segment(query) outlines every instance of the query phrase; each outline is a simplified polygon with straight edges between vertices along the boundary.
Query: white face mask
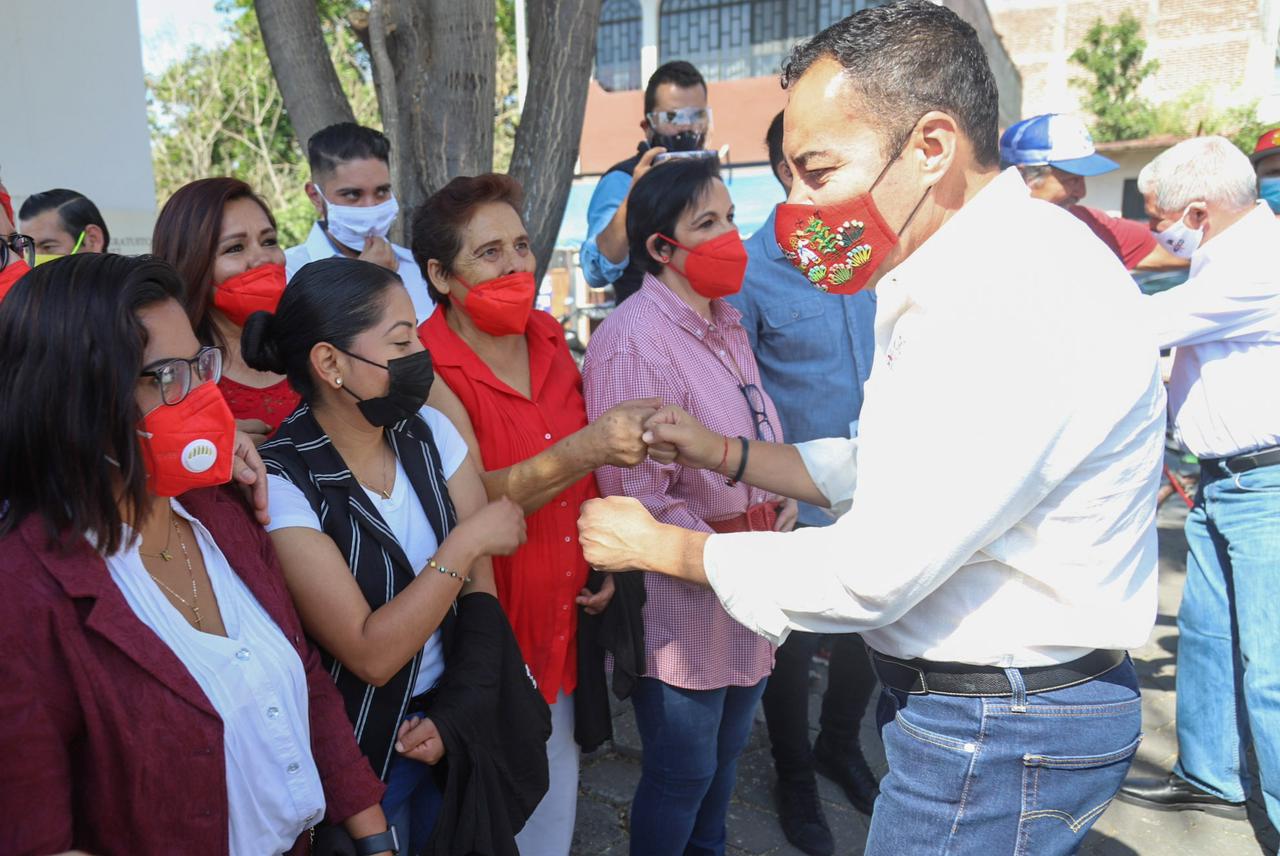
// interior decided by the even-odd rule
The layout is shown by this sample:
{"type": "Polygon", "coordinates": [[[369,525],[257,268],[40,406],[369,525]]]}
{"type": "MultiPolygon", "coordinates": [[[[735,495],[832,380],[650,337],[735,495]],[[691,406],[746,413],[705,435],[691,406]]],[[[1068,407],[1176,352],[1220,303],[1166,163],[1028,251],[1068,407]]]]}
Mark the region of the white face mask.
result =
{"type": "Polygon", "coordinates": [[[1198,229],[1192,229],[1186,225],[1185,220],[1187,214],[1194,206],[1188,206],[1184,211],[1181,217],[1166,229],[1157,233],[1156,237],[1159,243],[1175,256],[1185,259],[1190,259],[1194,252],[1198,249],[1203,238],[1203,226],[1198,229]]]}
{"type": "Polygon", "coordinates": [[[357,252],[363,250],[365,238],[371,235],[385,239],[400,210],[397,202],[393,195],[382,203],[374,206],[366,207],[339,205],[325,198],[327,217],[327,230],[334,240],[357,252]]]}

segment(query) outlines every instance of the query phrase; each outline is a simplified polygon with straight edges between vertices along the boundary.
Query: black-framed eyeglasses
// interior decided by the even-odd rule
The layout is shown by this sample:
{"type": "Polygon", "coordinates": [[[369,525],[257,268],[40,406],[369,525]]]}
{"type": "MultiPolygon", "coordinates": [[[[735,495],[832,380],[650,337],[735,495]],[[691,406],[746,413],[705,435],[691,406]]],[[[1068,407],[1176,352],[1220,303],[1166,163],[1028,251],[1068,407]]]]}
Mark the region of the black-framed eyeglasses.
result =
{"type": "Polygon", "coordinates": [[[35,240],[30,236],[15,232],[3,238],[0,242],[3,246],[5,255],[0,261],[0,266],[6,265],[8,261],[7,254],[12,253],[18,255],[30,266],[34,267],[35,262],[36,246],[35,240]]]}
{"type": "Polygon", "coordinates": [[[195,384],[193,378],[201,382],[211,382],[216,384],[221,379],[223,360],[222,350],[217,347],[207,346],[202,348],[195,357],[189,359],[177,358],[167,360],[141,372],[140,377],[154,377],[160,390],[162,402],[166,405],[175,405],[183,401],[195,384]]]}
{"type": "Polygon", "coordinates": [[[756,439],[767,442],[776,442],[777,435],[768,417],[763,394],[759,387],[753,383],[738,386],[747,402],[752,415],[755,428],[756,439]]]}

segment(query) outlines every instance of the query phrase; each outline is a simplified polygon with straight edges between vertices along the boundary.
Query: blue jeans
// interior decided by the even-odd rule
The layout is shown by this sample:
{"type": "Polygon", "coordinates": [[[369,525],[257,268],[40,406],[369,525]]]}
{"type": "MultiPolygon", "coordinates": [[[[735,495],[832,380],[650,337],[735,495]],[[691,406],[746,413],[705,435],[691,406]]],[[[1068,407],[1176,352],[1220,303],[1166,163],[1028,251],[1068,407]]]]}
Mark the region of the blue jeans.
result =
{"type": "Polygon", "coordinates": [[[381,803],[389,825],[395,826],[400,845],[400,853],[406,856],[415,856],[427,846],[439,815],[443,797],[434,779],[432,766],[396,754],[391,763],[386,783],[387,788],[381,803]]]}
{"type": "Polygon", "coordinates": [[[687,690],[650,678],[640,678],[632,696],[643,752],[641,778],[633,801],[630,819],[630,854],[640,856],[722,856],[726,846],[726,814],[735,779],[737,760],[750,735],[754,712],[764,691],[766,679],[751,687],[729,687],[705,691],[687,690]]]}
{"type": "Polygon", "coordinates": [[[1280,828],[1280,625],[1277,621],[1275,599],[1280,591],[1280,465],[1255,469],[1235,477],[1215,478],[1207,467],[1185,527],[1189,550],[1186,581],[1178,617],[1177,720],[1179,759],[1175,773],[1203,789],[1233,802],[1246,799],[1251,789],[1244,753],[1250,738],[1256,754],[1267,813],[1273,824],[1280,828]]]}
{"type": "Polygon", "coordinates": [[[1074,853],[1120,787],[1140,740],[1141,711],[1136,672],[1129,659],[1093,680],[1072,687],[1025,696],[1020,671],[1005,670],[1015,694],[1011,698],[910,695],[891,689],[883,689],[877,713],[889,768],[873,810],[866,856],[1008,856],[1052,856],[1074,853]]]}

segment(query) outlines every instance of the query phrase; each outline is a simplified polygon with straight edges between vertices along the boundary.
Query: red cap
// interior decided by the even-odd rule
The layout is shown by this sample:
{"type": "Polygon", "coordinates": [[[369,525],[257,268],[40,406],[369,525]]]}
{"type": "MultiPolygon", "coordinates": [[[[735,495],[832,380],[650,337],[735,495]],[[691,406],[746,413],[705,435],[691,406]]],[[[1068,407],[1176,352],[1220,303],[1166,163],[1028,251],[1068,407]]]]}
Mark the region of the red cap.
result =
{"type": "Polygon", "coordinates": [[[1250,159],[1255,163],[1263,158],[1278,154],[1280,154],[1280,127],[1276,127],[1263,133],[1258,139],[1250,159]]]}

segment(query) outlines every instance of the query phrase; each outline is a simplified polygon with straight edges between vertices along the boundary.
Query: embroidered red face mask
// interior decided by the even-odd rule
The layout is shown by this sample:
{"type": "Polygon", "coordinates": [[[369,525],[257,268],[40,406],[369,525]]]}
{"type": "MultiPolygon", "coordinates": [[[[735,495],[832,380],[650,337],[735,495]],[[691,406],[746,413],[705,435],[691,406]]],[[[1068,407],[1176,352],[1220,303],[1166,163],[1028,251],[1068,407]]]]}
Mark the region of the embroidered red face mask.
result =
{"type": "Polygon", "coordinates": [[[819,205],[782,203],[778,206],[775,215],[775,238],[785,257],[806,276],[809,282],[821,291],[844,295],[854,294],[866,286],[879,266],[897,244],[901,234],[914,217],[929,191],[924,193],[900,230],[894,231],[884,220],[872,196],[872,192],[899,157],[895,156],[881,171],[868,190],[843,203],[819,205]]]}
{"type": "Polygon", "coordinates": [[[235,420],[219,388],[213,382],[204,382],[190,391],[183,400],[174,405],[160,405],[144,417],[139,428],[144,464],[149,477],[148,488],[156,496],[173,497],[196,488],[224,484],[231,479],[235,428],[235,420]]]}
{"type": "Polygon", "coordinates": [[[249,316],[256,311],[275,312],[286,285],[286,272],[283,264],[266,264],[248,270],[229,278],[214,289],[213,304],[234,324],[242,327],[249,316]]]}
{"type": "Polygon", "coordinates": [[[472,286],[455,276],[469,291],[464,300],[459,294],[459,302],[479,329],[489,335],[500,336],[524,334],[536,294],[536,284],[533,272],[515,272],[510,274],[485,281],[472,286]]]}
{"type": "Polygon", "coordinates": [[[722,298],[737,293],[741,288],[747,265],[747,254],[739,233],[735,228],[716,237],[690,248],[660,233],[659,238],[688,252],[684,271],[679,271],[697,294],[710,299],[722,298]]]}

